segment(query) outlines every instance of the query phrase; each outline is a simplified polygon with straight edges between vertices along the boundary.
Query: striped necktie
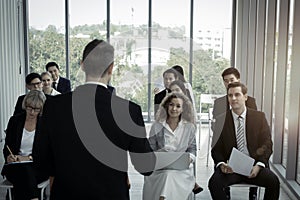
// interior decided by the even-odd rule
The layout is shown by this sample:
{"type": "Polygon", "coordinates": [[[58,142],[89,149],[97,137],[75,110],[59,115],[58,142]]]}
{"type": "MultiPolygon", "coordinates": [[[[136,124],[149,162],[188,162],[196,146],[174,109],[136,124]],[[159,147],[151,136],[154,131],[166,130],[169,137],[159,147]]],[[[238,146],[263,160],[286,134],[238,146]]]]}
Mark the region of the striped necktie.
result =
{"type": "Polygon", "coordinates": [[[244,150],[244,128],[243,117],[239,116],[238,119],[238,124],[236,136],[237,142],[237,147],[239,151],[243,152],[244,150]]]}

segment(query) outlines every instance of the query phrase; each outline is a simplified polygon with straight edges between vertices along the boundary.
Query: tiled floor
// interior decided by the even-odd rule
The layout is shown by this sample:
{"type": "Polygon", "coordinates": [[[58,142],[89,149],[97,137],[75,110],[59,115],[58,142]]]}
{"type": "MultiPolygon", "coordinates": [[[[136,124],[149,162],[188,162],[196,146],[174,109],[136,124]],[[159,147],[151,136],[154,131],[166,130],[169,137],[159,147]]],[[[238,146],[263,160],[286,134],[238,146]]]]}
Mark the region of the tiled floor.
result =
{"type": "MultiPolygon", "coordinates": [[[[200,138],[200,143],[199,141],[199,137],[197,138],[199,149],[197,157],[197,183],[205,189],[200,194],[196,195],[196,200],[209,200],[211,199],[209,191],[207,187],[207,182],[213,171],[213,167],[212,162],[210,155],[207,155],[207,151],[208,137],[208,125],[203,125],[201,129],[200,138]],[[207,163],[207,157],[208,159],[208,166],[207,163]]],[[[131,184],[130,195],[132,200],[142,200],[143,176],[139,174],[134,170],[132,166],[130,166],[129,173],[130,180],[131,184]]],[[[231,188],[231,194],[232,200],[247,200],[248,194],[248,188],[231,188]]],[[[280,195],[280,200],[296,200],[296,198],[288,196],[286,192],[281,188],[280,195]]],[[[0,188],[0,200],[5,200],[5,196],[6,192],[5,190],[0,188]]],[[[3,157],[1,152],[0,157],[0,163],[3,163],[3,157]]],[[[147,130],[149,130],[150,124],[146,124],[147,130]]],[[[0,149],[2,149],[3,143],[0,143],[0,149]]],[[[260,199],[263,199],[263,189],[262,194],[260,199]]]]}

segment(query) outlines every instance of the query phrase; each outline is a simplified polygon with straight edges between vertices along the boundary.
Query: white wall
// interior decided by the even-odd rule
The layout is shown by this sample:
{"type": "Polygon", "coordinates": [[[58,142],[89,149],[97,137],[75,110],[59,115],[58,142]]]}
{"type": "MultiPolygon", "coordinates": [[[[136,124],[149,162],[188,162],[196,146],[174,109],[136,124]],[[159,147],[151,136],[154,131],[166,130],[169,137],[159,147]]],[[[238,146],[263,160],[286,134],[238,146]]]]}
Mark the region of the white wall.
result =
{"type": "Polygon", "coordinates": [[[24,39],[22,20],[23,15],[22,12],[22,1],[14,0],[1,0],[0,3],[0,82],[0,135],[2,139],[4,137],[3,132],[6,128],[9,117],[12,115],[17,97],[25,92],[24,65],[24,48],[23,37],[24,39]]]}

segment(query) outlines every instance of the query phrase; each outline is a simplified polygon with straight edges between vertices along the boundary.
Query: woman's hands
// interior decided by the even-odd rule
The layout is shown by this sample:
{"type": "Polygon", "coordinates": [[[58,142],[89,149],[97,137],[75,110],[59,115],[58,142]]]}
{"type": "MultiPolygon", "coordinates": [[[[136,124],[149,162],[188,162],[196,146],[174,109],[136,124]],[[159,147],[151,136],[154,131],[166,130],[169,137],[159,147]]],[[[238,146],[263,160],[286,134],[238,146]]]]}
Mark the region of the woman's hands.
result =
{"type": "Polygon", "coordinates": [[[16,162],[17,162],[17,156],[11,154],[9,155],[8,155],[7,159],[7,163],[16,162]]]}
{"type": "Polygon", "coordinates": [[[30,161],[31,159],[30,160],[29,156],[14,155],[10,154],[7,158],[7,163],[15,162],[30,161]]]}

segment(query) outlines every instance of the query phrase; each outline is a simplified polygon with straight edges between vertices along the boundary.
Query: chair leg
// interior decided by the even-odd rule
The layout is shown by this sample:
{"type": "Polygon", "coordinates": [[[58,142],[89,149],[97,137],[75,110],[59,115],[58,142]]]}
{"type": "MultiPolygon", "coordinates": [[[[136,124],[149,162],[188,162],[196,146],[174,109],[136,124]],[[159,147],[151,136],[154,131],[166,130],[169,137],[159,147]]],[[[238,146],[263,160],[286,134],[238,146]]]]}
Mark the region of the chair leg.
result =
{"type": "Polygon", "coordinates": [[[9,198],[9,200],[12,200],[12,195],[10,187],[8,190],[9,198]]]}
{"type": "Polygon", "coordinates": [[[44,188],[45,190],[44,186],[42,189],[41,187],[41,200],[43,200],[44,196],[44,188]]]}

